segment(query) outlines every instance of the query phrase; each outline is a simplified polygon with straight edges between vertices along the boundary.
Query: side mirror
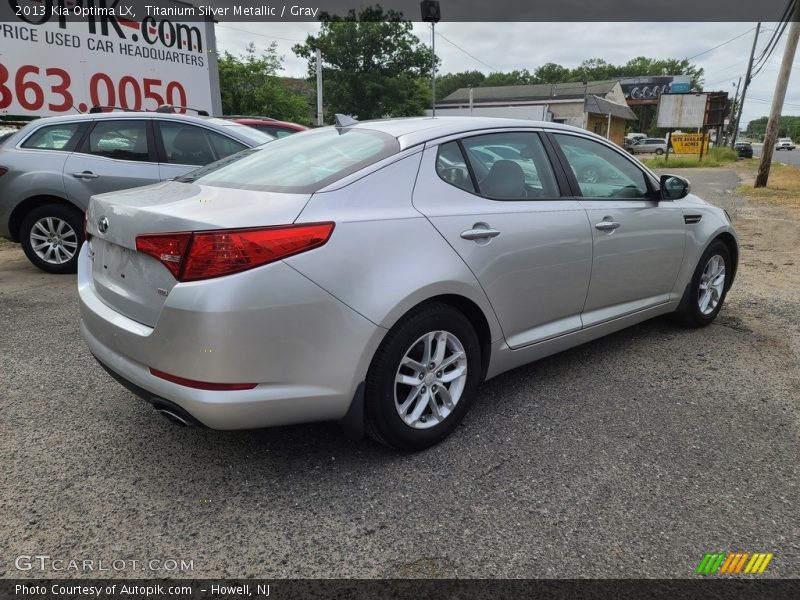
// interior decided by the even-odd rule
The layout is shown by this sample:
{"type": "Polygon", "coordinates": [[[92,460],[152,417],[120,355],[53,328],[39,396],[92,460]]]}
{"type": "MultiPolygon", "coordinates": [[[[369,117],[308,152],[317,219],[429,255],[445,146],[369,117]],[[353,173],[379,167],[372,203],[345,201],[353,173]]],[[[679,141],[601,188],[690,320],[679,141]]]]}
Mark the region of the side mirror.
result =
{"type": "Polygon", "coordinates": [[[677,200],[686,197],[690,191],[690,184],[688,180],[682,177],[674,175],[661,175],[660,180],[660,192],[662,200],[677,200]]]}

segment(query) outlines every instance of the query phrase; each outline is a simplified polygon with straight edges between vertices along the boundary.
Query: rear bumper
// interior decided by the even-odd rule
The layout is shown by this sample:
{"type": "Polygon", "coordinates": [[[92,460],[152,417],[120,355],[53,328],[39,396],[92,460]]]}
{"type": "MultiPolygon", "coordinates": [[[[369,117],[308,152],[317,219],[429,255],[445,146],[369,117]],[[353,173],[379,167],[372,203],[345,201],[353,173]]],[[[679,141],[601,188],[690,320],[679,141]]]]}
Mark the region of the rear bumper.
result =
{"type": "Polygon", "coordinates": [[[213,429],[248,429],[315,421],[338,420],[345,416],[372,357],[385,331],[361,316],[282,262],[207,283],[206,290],[192,284],[181,294],[182,283],[174,287],[155,328],[133,321],[106,305],[94,291],[91,275],[91,263],[84,246],[79,257],[78,282],[82,335],[94,356],[130,390],[154,404],[163,400],[178,406],[198,422],[213,429]],[[257,382],[254,389],[231,391],[210,391],[185,386],[151,375],[150,367],[187,379],[220,383],[257,382]],[[215,304],[220,295],[225,299],[221,307],[215,304]]]}

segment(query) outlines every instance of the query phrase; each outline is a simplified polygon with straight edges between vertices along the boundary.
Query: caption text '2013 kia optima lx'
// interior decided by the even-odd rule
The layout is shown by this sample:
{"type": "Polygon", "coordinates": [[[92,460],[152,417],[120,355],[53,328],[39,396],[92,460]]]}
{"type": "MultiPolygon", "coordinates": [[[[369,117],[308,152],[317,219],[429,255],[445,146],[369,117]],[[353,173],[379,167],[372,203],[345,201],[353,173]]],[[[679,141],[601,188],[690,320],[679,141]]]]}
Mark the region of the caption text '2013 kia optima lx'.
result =
{"type": "Polygon", "coordinates": [[[277,140],[171,182],[93,197],[87,213],[88,241],[81,250],[78,275],[83,335],[94,355],[113,376],[173,418],[223,430],[337,419],[354,432],[365,428],[374,438],[403,451],[424,448],[447,437],[465,414],[480,382],[515,367],[667,312],[693,327],[708,324],[717,316],[735,274],[739,248],[727,214],[690,193],[686,179],[654,175],[620,148],[586,131],[550,123],[468,117],[401,119],[359,123],[351,121],[277,140]],[[586,164],[597,166],[585,178],[586,164]]]}

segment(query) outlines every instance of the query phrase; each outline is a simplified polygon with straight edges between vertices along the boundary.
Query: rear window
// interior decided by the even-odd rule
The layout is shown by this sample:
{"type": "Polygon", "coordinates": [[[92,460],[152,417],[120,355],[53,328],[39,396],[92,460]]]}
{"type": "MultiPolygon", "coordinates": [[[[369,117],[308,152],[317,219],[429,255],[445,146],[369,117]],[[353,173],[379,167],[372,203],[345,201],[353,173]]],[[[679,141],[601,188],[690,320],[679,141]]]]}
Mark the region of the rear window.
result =
{"type": "Polygon", "coordinates": [[[324,128],[282,138],[260,147],[254,152],[247,154],[239,153],[234,161],[220,162],[183,177],[181,181],[191,181],[205,185],[290,193],[311,193],[363,168],[399,152],[399,144],[393,136],[373,130],[324,128]]]}
{"type": "Polygon", "coordinates": [[[273,140],[276,137],[270,134],[248,126],[247,126],[234,123],[223,125],[228,129],[242,136],[251,142],[251,145],[255,146],[260,145],[273,140]]]}

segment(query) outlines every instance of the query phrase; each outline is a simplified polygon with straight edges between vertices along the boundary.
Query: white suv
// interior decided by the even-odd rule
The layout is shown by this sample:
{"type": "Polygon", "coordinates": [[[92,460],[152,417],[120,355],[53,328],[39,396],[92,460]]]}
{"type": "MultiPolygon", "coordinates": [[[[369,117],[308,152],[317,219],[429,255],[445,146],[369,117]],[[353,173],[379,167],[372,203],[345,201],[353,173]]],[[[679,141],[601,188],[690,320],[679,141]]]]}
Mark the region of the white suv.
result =
{"type": "Polygon", "coordinates": [[[791,138],[779,138],[776,144],[775,150],[790,150],[790,151],[795,149],[795,145],[791,138]]]}

